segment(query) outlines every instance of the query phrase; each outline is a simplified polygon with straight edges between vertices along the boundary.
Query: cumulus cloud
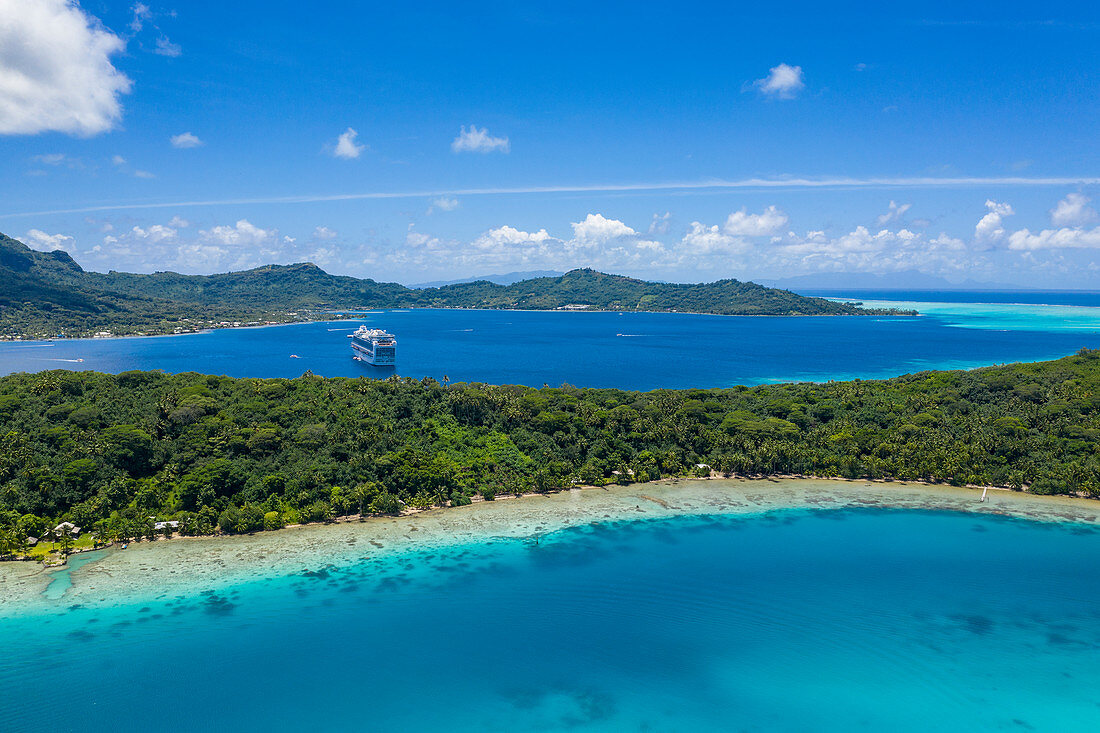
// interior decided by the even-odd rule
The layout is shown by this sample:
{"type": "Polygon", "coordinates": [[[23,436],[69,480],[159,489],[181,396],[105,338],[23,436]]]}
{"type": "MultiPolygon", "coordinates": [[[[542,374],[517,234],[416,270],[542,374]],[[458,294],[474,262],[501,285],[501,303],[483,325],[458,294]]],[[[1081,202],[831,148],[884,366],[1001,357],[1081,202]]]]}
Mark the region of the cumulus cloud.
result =
{"type": "Polygon", "coordinates": [[[113,165],[118,166],[122,166],[126,164],[126,159],[122,156],[117,154],[112,156],[111,161],[113,165]]]}
{"type": "Polygon", "coordinates": [[[92,136],[113,129],[123,114],[119,96],[130,92],[132,81],[113,66],[112,57],[124,50],[125,42],[102,26],[98,19],[86,13],[77,5],[66,0],[0,0],[0,134],[35,134],[52,131],[81,136],[92,136]]]}
{"type": "Polygon", "coordinates": [[[462,126],[459,135],[452,141],[451,148],[454,153],[469,152],[487,153],[495,151],[510,153],[510,140],[506,137],[497,137],[491,136],[486,128],[478,128],[475,124],[468,127],[462,126]]]}
{"type": "Polygon", "coordinates": [[[17,239],[33,249],[44,251],[68,250],[74,241],[73,237],[62,234],[57,234],[51,235],[38,229],[31,229],[23,236],[17,239]]]}
{"type": "Polygon", "coordinates": [[[763,259],[762,265],[774,271],[790,274],[812,272],[867,272],[883,274],[912,270],[941,275],[971,276],[987,269],[988,263],[969,249],[961,240],[943,234],[931,239],[905,228],[894,230],[886,228],[875,231],[858,225],[853,230],[832,237],[821,231],[807,232],[804,236],[788,233],[771,241],[766,250],[755,249],[752,253],[754,259],[763,259]]]}
{"type": "Polygon", "coordinates": [[[173,147],[180,149],[188,149],[201,146],[205,143],[195,135],[188,131],[170,137],[170,142],[173,147]]]}
{"type": "Polygon", "coordinates": [[[277,230],[267,230],[256,226],[245,219],[240,219],[232,226],[225,225],[212,227],[208,230],[203,230],[199,233],[205,241],[228,246],[245,246],[265,244],[273,240],[277,234],[277,230]]]}
{"type": "Polygon", "coordinates": [[[704,255],[742,251],[750,246],[748,242],[742,238],[725,233],[716,225],[708,227],[698,222],[692,222],[688,231],[681,240],[681,244],[686,250],[685,255],[704,255]]]}
{"type": "Polygon", "coordinates": [[[173,241],[177,238],[178,230],[170,226],[156,224],[143,228],[135,225],[128,233],[135,239],[147,241],[153,243],[158,243],[168,241],[173,241]]]}
{"type": "Polygon", "coordinates": [[[1015,213],[1011,205],[990,200],[986,201],[985,205],[988,211],[979,221],[975,228],[975,239],[981,242],[991,242],[999,240],[1004,237],[1003,219],[1015,213]]]}
{"type": "Polygon", "coordinates": [[[314,228],[313,237],[316,240],[330,240],[334,239],[338,236],[338,232],[335,231],[326,226],[321,225],[314,228]]]}
{"type": "Polygon", "coordinates": [[[883,226],[889,223],[900,220],[911,207],[910,203],[900,204],[891,199],[887,212],[879,216],[876,221],[879,226],[883,226]]]}
{"type": "Polygon", "coordinates": [[[502,250],[520,248],[539,248],[548,243],[560,243],[559,239],[552,237],[544,228],[534,232],[523,231],[507,225],[492,229],[484,233],[473,242],[473,247],[481,251],[494,250],[502,250]]]}
{"type": "Polygon", "coordinates": [[[121,233],[105,235],[102,243],[85,255],[96,264],[132,271],[170,270],[188,273],[208,273],[245,269],[271,263],[284,263],[298,260],[303,252],[294,248],[293,243],[284,241],[275,229],[264,229],[242,218],[233,224],[218,225],[195,232],[189,231],[190,223],[176,215],[167,224],[155,223],[136,225],[121,233]]]}
{"type": "Polygon", "coordinates": [[[558,237],[543,228],[530,230],[509,225],[491,228],[470,241],[447,240],[417,230],[410,224],[403,245],[381,254],[380,260],[389,265],[426,272],[444,274],[457,268],[481,272],[504,268],[514,269],[527,268],[569,269],[588,266],[613,271],[636,266],[655,267],[669,261],[669,255],[662,243],[647,238],[625,223],[599,214],[589,214],[581,221],[572,223],[573,236],[566,238],[558,237]]]}
{"type": "Polygon", "coordinates": [[[803,71],[800,66],[792,66],[785,63],[781,63],[771,68],[767,76],[754,82],[753,86],[766,96],[778,99],[793,99],[804,88],[803,71]]]}
{"type": "Polygon", "coordinates": [[[761,214],[750,214],[744,209],[730,214],[723,227],[724,233],[735,236],[763,236],[772,235],[782,230],[787,224],[789,220],[786,214],[775,206],[769,206],[761,214]]]}
{"type": "Polygon", "coordinates": [[[1012,233],[1009,237],[1009,249],[1024,251],[1030,251],[1048,249],[1067,249],[1096,248],[1100,247],[1100,227],[1086,230],[1079,227],[1065,227],[1056,229],[1047,229],[1033,234],[1026,228],[1012,233]]]}
{"type": "Polygon", "coordinates": [[[602,214],[589,214],[583,221],[572,223],[574,238],[581,245],[593,245],[604,244],[613,239],[624,237],[632,237],[638,234],[635,230],[619,220],[605,218],[602,214]]]}
{"type": "Polygon", "coordinates": [[[366,147],[365,145],[357,143],[358,132],[349,126],[345,131],[338,136],[336,145],[331,152],[334,157],[345,159],[354,159],[359,157],[366,147]]]}
{"type": "Polygon", "coordinates": [[[1088,197],[1080,193],[1071,193],[1061,200],[1051,212],[1051,223],[1056,227],[1069,227],[1085,225],[1097,219],[1097,211],[1088,205],[1091,201],[1088,197]]]}

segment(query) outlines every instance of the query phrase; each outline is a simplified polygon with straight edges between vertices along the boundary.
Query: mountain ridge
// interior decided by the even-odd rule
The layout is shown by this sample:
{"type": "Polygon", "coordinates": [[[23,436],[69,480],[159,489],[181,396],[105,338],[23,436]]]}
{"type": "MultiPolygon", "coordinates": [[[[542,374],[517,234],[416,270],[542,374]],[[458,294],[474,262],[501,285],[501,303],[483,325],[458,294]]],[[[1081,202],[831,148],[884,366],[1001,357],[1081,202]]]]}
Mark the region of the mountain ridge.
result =
{"type": "Polygon", "coordinates": [[[313,263],[271,264],[243,271],[205,275],[188,275],[167,271],[148,274],[85,271],[66,251],[40,252],[0,233],[0,338],[177,333],[208,328],[331,318],[335,312],[384,308],[589,309],[593,310],[690,312],[735,315],[860,315],[884,313],[732,279],[696,284],[656,283],[581,267],[557,276],[539,277],[504,285],[482,280],[414,290],[398,283],[328,273],[313,263]]]}

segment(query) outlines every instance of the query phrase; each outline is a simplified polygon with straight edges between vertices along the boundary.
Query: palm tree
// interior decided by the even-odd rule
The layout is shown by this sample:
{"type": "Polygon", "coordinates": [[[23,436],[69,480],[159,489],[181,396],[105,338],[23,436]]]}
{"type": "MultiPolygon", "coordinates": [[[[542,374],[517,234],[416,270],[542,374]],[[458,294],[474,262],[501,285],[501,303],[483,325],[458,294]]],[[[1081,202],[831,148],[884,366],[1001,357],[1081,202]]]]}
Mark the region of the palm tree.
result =
{"type": "Polygon", "coordinates": [[[2,528],[0,531],[0,557],[14,552],[16,544],[16,530],[13,528],[2,528]]]}
{"type": "Polygon", "coordinates": [[[73,538],[70,532],[63,528],[60,530],[58,539],[60,546],[62,556],[64,557],[70,554],[73,544],[73,538]]]}
{"type": "Polygon", "coordinates": [[[100,520],[96,525],[94,531],[97,544],[101,544],[106,545],[110,543],[112,531],[108,520],[100,520]]]}
{"type": "Polygon", "coordinates": [[[365,514],[365,509],[366,505],[376,492],[376,486],[375,482],[365,482],[357,485],[351,490],[351,497],[358,505],[359,509],[359,513],[361,517],[365,514]]]}

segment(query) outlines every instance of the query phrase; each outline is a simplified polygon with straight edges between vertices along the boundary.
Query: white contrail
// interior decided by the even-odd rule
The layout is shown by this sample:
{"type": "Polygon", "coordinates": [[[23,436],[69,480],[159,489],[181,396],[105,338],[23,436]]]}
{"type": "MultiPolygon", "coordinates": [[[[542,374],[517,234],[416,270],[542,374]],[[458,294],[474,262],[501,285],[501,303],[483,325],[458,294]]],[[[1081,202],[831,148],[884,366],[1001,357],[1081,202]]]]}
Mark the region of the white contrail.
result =
{"type": "Polygon", "coordinates": [[[214,206],[313,203],[363,200],[424,198],[445,195],[475,196],[568,193],[607,193],[653,191],[697,191],[735,189],[915,188],[1005,186],[1037,187],[1095,185],[1100,184],[1099,177],[902,177],[898,178],[755,178],[736,180],[717,179],[689,182],[675,182],[562,186],[501,187],[390,192],[373,192],[181,201],[158,203],[118,203],[60,209],[0,214],[0,219],[63,214],[91,213],[107,211],[214,206]]]}

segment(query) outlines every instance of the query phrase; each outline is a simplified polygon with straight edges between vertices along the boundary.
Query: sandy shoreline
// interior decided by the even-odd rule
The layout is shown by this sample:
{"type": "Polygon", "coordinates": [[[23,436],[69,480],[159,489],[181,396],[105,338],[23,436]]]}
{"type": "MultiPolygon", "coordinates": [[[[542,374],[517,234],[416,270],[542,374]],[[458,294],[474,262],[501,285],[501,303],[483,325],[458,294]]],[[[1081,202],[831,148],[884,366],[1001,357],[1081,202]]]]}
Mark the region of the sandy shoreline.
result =
{"type": "Polygon", "coordinates": [[[530,538],[596,522],[694,515],[748,515],[789,508],[847,508],[866,507],[945,510],[1000,515],[1050,522],[1075,522],[1100,525],[1100,501],[1002,491],[992,492],[985,503],[979,503],[980,490],[921,484],[807,479],[680,479],[625,486],[581,489],[422,512],[400,517],[384,517],[326,525],[310,525],[243,536],[187,538],[133,544],[126,550],[108,549],[103,557],[71,572],[72,587],[58,600],[48,600],[41,594],[64,569],[48,570],[37,563],[22,562],[0,563],[0,616],[62,610],[72,605],[110,606],[216,590],[243,583],[288,575],[332,565],[340,567],[401,552],[452,545],[530,538]]]}

